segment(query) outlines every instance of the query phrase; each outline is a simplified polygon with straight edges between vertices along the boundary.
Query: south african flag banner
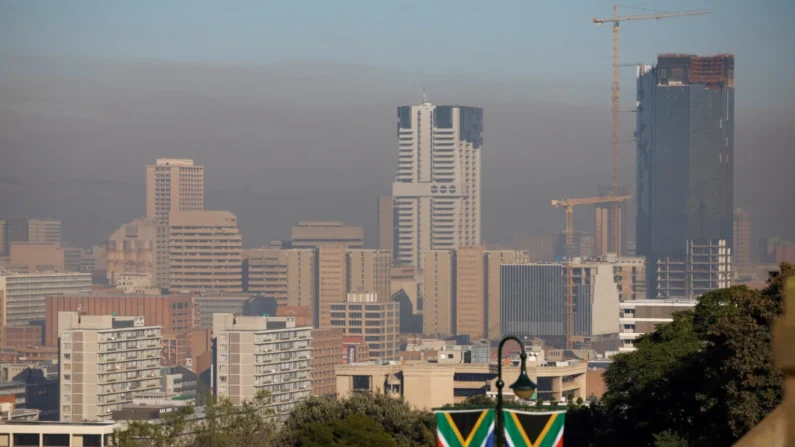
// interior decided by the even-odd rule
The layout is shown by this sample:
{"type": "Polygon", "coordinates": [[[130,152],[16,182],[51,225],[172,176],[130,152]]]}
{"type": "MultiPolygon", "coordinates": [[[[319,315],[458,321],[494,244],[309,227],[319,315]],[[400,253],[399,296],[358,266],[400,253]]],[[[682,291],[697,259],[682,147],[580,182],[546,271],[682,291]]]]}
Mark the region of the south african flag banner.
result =
{"type": "Polygon", "coordinates": [[[437,431],[437,447],[493,447],[495,443],[494,436],[495,424],[494,409],[468,409],[466,410],[441,410],[435,412],[437,431]]]}
{"type": "Polygon", "coordinates": [[[506,446],[515,447],[525,446],[538,447],[563,447],[563,434],[565,422],[565,411],[559,412],[528,412],[513,410],[504,410],[504,422],[506,446]]]}

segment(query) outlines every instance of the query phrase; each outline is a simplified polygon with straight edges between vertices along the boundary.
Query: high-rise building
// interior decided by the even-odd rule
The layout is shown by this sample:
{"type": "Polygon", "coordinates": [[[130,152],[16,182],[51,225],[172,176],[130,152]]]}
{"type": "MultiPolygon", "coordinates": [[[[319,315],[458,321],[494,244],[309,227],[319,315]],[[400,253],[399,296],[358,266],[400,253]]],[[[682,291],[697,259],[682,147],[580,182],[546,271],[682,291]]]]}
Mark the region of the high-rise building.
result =
{"type": "Polygon", "coordinates": [[[171,214],[168,240],[169,246],[168,288],[170,292],[190,291],[194,292],[203,291],[242,292],[242,239],[238,229],[236,216],[227,211],[179,211],[171,214]]]}
{"type": "Polygon", "coordinates": [[[289,317],[236,316],[230,314],[215,314],[213,318],[213,333],[215,337],[215,383],[211,384],[217,396],[229,398],[234,405],[240,405],[245,401],[251,401],[259,391],[269,392],[269,402],[265,409],[274,411],[276,421],[283,421],[300,401],[310,396],[312,391],[311,362],[311,327],[296,327],[295,320],[289,317]]]}
{"type": "Polygon", "coordinates": [[[191,159],[157,159],[156,164],[147,166],[147,205],[146,218],[155,220],[164,225],[169,225],[171,213],[183,211],[200,211],[204,209],[204,166],[196,165],[191,159]]]}
{"type": "Polygon", "coordinates": [[[556,237],[551,235],[537,236],[529,236],[517,231],[514,235],[514,247],[520,250],[528,252],[530,261],[535,262],[549,262],[555,260],[555,251],[556,237]]]}
{"type": "Polygon", "coordinates": [[[330,329],[313,329],[311,333],[311,355],[312,377],[312,395],[319,396],[336,397],[336,383],[335,366],[343,363],[341,352],[343,344],[344,332],[343,328],[332,328],[330,329]]]}
{"type": "Polygon", "coordinates": [[[8,254],[6,250],[6,223],[4,220],[0,220],[0,256],[7,256],[8,254]]]}
{"type": "Polygon", "coordinates": [[[312,308],[315,315],[315,327],[323,329],[330,327],[330,313],[331,303],[345,303],[347,292],[347,262],[346,258],[347,250],[347,245],[335,244],[337,245],[322,245],[318,247],[317,261],[318,279],[318,304],[312,308]]]}
{"type": "Polygon", "coordinates": [[[394,251],[396,262],[421,268],[425,251],[451,250],[464,245],[479,245],[481,241],[481,155],[483,124],[483,109],[474,107],[434,105],[426,101],[424,95],[420,105],[398,107],[398,168],[392,190],[395,211],[396,231],[394,251]]]}
{"type": "Polygon", "coordinates": [[[398,303],[390,301],[379,301],[375,293],[349,293],[345,303],[331,303],[331,327],[343,329],[346,336],[364,336],[365,342],[367,344],[370,358],[387,361],[392,360],[398,360],[400,352],[400,311],[398,303]]]}
{"type": "Polygon", "coordinates": [[[485,319],[487,326],[484,338],[495,339],[499,339],[502,335],[500,330],[501,306],[501,276],[500,271],[502,265],[521,264],[528,264],[532,258],[530,254],[525,251],[503,250],[490,250],[485,252],[485,265],[486,269],[485,278],[486,302],[487,302],[485,319]]]}
{"type": "MultiPolygon", "coordinates": [[[[617,232],[612,232],[612,226],[611,209],[617,204],[611,203],[595,204],[595,223],[593,256],[605,256],[609,253],[622,254],[626,253],[626,246],[627,242],[626,233],[626,214],[627,202],[620,202],[618,212],[618,223],[619,227],[617,232]],[[612,239],[614,234],[618,235],[619,239],[617,242],[612,239]]],[[[607,196],[612,194],[611,185],[600,185],[599,190],[599,196],[607,196]]],[[[629,194],[629,189],[625,186],[620,186],[617,195],[625,196],[629,194]]]]}
{"type": "Polygon", "coordinates": [[[734,210],[733,233],[733,261],[737,267],[746,268],[752,266],[751,253],[751,223],[750,214],[746,211],[739,208],[734,210]]]}
{"type": "Polygon", "coordinates": [[[53,219],[35,219],[13,218],[4,221],[0,221],[0,256],[9,256],[12,243],[61,244],[61,221],[53,219]]]}
{"type": "Polygon", "coordinates": [[[322,245],[344,245],[350,248],[363,248],[364,244],[364,228],[360,226],[346,226],[343,222],[333,221],[300,221],[296,226],[292,227],[292,247],[297,248],[313,248],[322,245]]]}
{"type": "Polygon", "coordinates": [[[658,286],[658,273],[652,266],[685,261],[691,241],[713,241],[707,244],[717,244],[724,240],[726,249],[731,250],[733,243],[734,103],[734,56],[725,54],[705,57],[686,54],[665,54],[658,57],[657,66],[639,66],[637,88],[637,178],[636,182],[637,218],[636,226],[637,254],[647,257],[648,298],[669,297],[658,286]]]}
{"type": "Polygon", "coordinates": [[[163,230],[159,231],[159,227],[164,228],[153,219],[136,219],[123,225],[111,234],[108,241],[106,256],[106,273],[109,284],[115,286],[120,275],[128,273],[135,273],[149,276],[151,285],[158,287],[167,287],[168,255],[167,246],[160,247],[162,240],[157,237],[163,230]]]}
{"type": "Polygon", "coordinates": [[[487,316],[485,265],[485,250],[483,246],[461,246],[456,251],[456,272],[455,279],[457,292],[455,296],[456,324],[456,334],[467,334],[473,339],[484,339],[484,330],[486,326],[487,316]]]}
{"type": "MultiPolygon", "coordinates": [[[[572,256],[575,257],[587,258],[593,256],[594,248],[594,239],[592,235],[586,232],[574,231],[572,235],[573,237],[573,251],[572,256]]],[[[567,257],[566,248],[565,232],[557,232],[555,247],[555,258],[559,259],[567,257]]]]}
{"type": "Polygon", "coordinates": [[[315,249],[295,249],[266,248],[249,250],[247,264],[248,292],[276,298],[278,303],[283,306],[312,306],[314,302],[316,283],[316,270],[315,266],[316,254],[315,249]]]}
{"type": "Polygon", "coordinates": [[[59,362],[60,388],[60,420],[65,422],[98,421],[111,421],[111,412],[131,404],[135,393],[160,390],[161,376],[160,362],[161,352],[161,330],[159,326],[145,325],[143,317],[88,316],[73,312],[61,312],[58,317],[60,330],[59,344],[61,355],[59,362]]]}
{"type": "MultiPolygon", "coordinates": [[[[501,265],[501,319],[502,335],[513,335],[543,338],[547,344],[554,346],[565,346],[566,327],[565,304],[566,270],[565,265],[558,263],[545,264],[501,265]]],[[[618,343],[618,314],[619,296],[613,276],[613,266],[608,263],[594,264],[575,263],[573,267],[574,299],[574,335],[585,338],[593,344],[608,342],[618,343]]]]}
{"type": "Polygon", "coordinates": [[[423,334],[444,334],[451,335],[456,333],[456,319],[454,303],[456,292],[455,271],[456,265],[455,252],[450,250],[424,251],[423,290],[423,334]]]}
{"type": "Polygon", "coordinates": [[[714,240],[698,239],[686,241],[686,249],[684,257],[661,257],[657,259],[656,272],[656,298],[694,298],[713,290],[730,286],[732,278],[732,256],[725,240],[714,240]]]}
{"type": "Polygon", "coordinates": [[[380,196],[378,200],[378,232],[379,241],[378,248],[382,250],[387,250],[394,253],[395,226],[394,211],[394,200],[392,196],[380,196]]]}
{"type": "Polygon", "coordinates": [[[388,301],[391,297],[391,266],[392,254],[390,251],[378,250],[354,249],[347,252],[347,292],[354,293],[360,293],[364,292],[376,294],[379,301],[388,301]]]}

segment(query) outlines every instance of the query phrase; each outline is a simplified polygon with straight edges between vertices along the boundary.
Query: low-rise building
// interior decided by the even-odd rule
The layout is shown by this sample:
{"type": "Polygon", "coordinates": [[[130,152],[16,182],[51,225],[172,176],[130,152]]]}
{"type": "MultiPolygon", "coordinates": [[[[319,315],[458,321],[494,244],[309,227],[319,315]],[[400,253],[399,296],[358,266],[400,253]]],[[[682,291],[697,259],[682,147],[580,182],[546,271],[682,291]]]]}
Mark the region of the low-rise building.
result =
{"type": "Polygon", "coordinates": [[[371,359],[386,360],[398,360],[400,352],[400,311],[398,303],[389,301],[378,301],[377,295],[373,293],[349,293],[347,302],[341,303],[331,303],[331,327],[344,329],[344,335],[362,335],[369,348],[369,355],[371,359]]]}
{"type": "Polygon", "coordinates": [[[0,445],[12,447],[17,446],[91,446],[104,447],[113,445],[114,432],[123,428],[121,424],[112,421],[102,422],[48,422],[14,421],[0,425],[0,445]]]}
{"type": "Polygon", "coordinates": [[[620,303],[620,339],[622,343],[619,349],[620,352],[631,352],[636,350],[634,343],[641,335],[655,331],[657,326],[661,324],[672,322],[674,313],[694,308],[699,301],[693,299],[655,299],[651,300],[645,300],[627,301],[620,303]]]}

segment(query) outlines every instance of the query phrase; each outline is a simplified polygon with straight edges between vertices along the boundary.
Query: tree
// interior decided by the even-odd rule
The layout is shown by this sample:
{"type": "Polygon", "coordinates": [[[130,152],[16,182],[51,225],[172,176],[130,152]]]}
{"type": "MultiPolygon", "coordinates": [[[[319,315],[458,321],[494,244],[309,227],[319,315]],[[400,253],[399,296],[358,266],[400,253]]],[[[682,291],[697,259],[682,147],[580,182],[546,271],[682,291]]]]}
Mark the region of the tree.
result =
{"type": "Polygon", "coordinates": [[[394,440],[369,417],[359,414],[351,414],[344,419],[325,422],[314,422],[309,424],[300,432],[295,435],[295,447],[325,446],[334,447],[342,447],[399,446],[394,440]]]}

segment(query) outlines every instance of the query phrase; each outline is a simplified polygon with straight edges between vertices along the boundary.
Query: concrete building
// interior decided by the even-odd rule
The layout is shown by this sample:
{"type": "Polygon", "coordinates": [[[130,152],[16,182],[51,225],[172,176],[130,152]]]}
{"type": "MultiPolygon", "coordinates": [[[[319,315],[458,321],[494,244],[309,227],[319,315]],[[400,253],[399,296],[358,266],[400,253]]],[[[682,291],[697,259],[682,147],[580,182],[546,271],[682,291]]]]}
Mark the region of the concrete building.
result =
{"type": "MultiPolygon", "coordinates": [[[[573,252],[573,257],[588,258],[593,256],[594,250],[594,237],[589,233],[585,232],[573,231],[573,243],[574,247],[573,252]]],[[[566,249],[565,234],[564,232],[558,232],[556,236],[555,249],[555,257],[551,261],[567,257],[566,249]]]]}
{"type": "Polygon", "coordinates": [[[150,296],[128,295],[100,295],[81,294],[77,295],[51,295],[46,297],[45,312],[42,318],[45,323],[45,344],[49,346],[57,345],[57,336],[63,328],[58,326],[60,312],[79,312],[83,315],[97,316],[108,315],[115,315],[121,317],[142,316],[148,324],[160,327],[165,335],[183,334],[191,331],[195,327],[196,319],[196,310],[190,295],[164,295],[150,296]]]}
{"type": "Polygon", "coordinates": [[[164,158],[157,160],[155,165],[148,165],[146,184],[147,189],[146,218],[155,220],[160,224],[168,226],[170,222],[170,217],[174,212],[193,211],[200,211],[204,209],[204,166],[196,165],[191,159],[170,159],[164,158]]]}
{"type": "Polygon", "coordinates": [[[351,364],[371,361],[370,360],[369,351],[369,346],[365,341],[363,336],[343,336],[342,354],[343,364],[351,364]]]}
{"type": "Polygon", "coordinates": [[[126,294],[159,295],[161,294],[161,289],[154,286],[151,275],[143,273],[123,273],[115,275],[116,285],[116,289],[121,291],[126,294]]]}
{"type": "Polygon", "coordinates": [[[535,262],[550,262],[555,260],[555,246],[556,240],[555,236],[548,235],[538,236],[534,236],[526,235],[517,231],[514,235],[514,247],[522,251],[528,252],[529,260],[535,262]]]}
{"type": "Polygon", "coordinates": [[[109,284],[113,286],[118,285],[118,277],[123,274],[138,274],[149,275],[153,286],[162,288],[167,287],[168,259],[168,247],[166,241],[157,236],[167,231],[167,227],[159,224],[153,219],[136,219],[120,227],[112,233],[108,240],[106,256],[107,261],[106,274],[109,284]]]}
{"type": "Polygon", "coordinates": [[[342,328],[345,336],[363,336],[368,348],[370,358],[380,360],[398,360],[400,351],[400,311],[398,303],[387,301],[379,301],[374,293],[349,293],[346,303],[331,303],[331,316],[330,325],[334,328],[342,328]]]}
{"type": "Polygon", "coordinates": [[[343,222],[335,221],[300,221],[296,226],[292,227],[292,247],[297,248],[312,248],[324,245],[343,245],[353,249],[358,248],[363,248],[364,244],[364,228],[360,226],[346,226],[343,222]]]}
{"type": "Polygon", "coordinates": [[[456,295],[455,270],[456,264],[455,251],[428,251],[424,253],[423,290],[423,334],[456,334],[455,324],[456,320],[454,301],[456,295]]]}
{"type": "Polygon", "coordinates": [[[244,305],[251,295],[247,294],[197,294],[193,296],[193,301],[198,313],[198,326],[204,328],[212,328],[213,320],[213,314],[218,313],[228,313],[242,315],[244,312],[244,305]]]}
{"type": "Polygon", "coordinates": [[[37,422],[29,422],[8,422],[0,425],[0,445],[12,447],[47,446],[90,446],[107,447],[113,445],[115,432],[123,429],[122,425],[116,422],[77,422],[73,423],[37,422]]]}
{"type": "Polygon", "coordinates": [[[0,221],[0,256],[9,256],[12,243],[60,244],[61,242],[61,221],[53,219],[36,219],[12,218],[4,221],[0,221]]]}
{"type": "MultiPolygon", "coordinates": [[[[336,371],[338,395],[343,398],[357,392],[385,392],[391,396],[401,398],[411,406],[418,409],[427,410],[461,402],[471,395],[485,395],[491,391],[496,391],[496,364],[448,363],[432,363],[417,361],[400,364],[377,365],[373,364],[355,364],[338,366],[336,371]]],[[[562,366],[547,366],[543,364],[529,362],[527,368],[528,375],[538,386],[538,396],[544,400],[554,399],[565,402],[564,396],[571,394],[576,398],[588,396],[586,386],[587,362],[561,362],[562,366]]],[[[503,380],[509,385],[519,376],[518,360],[503,367],[503,380]]]]}
{"type": "Polygon", "coordinates": [[[686,249],[684,257],[657,257],[655,284],[657,295],[653,298],[694,298],[713,290],[730,286],[732,279],[732,254],[726,240],[708,240],[701,239],[686,241],[686,249]]]}
{"type": "Polygon", "coordinates": [[[631,352],[637,350],[633,343],[643,334],[654,332],[659,324],[673,322],[673,313],[692,309],[698,304],[698,300],[688,299],[655,299],[648,300],[627,301],[620,303],[620,338],[622,343],[619,349],[620,352],[631,352]]]}
{"type": "MultiPolygon", "coordinates": [[[[2,299],[2,321],[2,330],[8,326],[26,326],[32,322],[45,322],[45,300],[48,295],[86,295],[92,292],[91,274],[85,273],[7,273],[0,276],[0,299],[2,299]]],[[[4,331],[0,330],[0,335],[4,331]]]]}
{"type": "Polygon", "coordinates": [[[343,328],[334,328],[330,329],[313,329],[311,333],[311,358],[312,394],[316,396],[321,396],[336,397],[336,385],[335,366],[343,363],[341,352],[343,344],[344,332],[343,328]]]}
{"type": "Polygon", "coordinates": [[[59,243],[21,242],[14,242],[10,244],[10,255],[6,269],[13,271],[26,273],[45,272],[66,272],[65,254],[64,250],[59,243]]]}
{"type": "Polygon", "coordinates": [[[331,304],[345,302],[347,293],[347,246],[340,244],[334,245],[322,245],[318,247],[317,261],[318,265],[318,305],[313,307],[315,326],[322,329],[330,328],[330,312],[331,304]]]}
{"type": "Polygon", "coordinates": [[[617,256],[613,253],[609,253],[605,256],[591,258],[580,261],[584,264],[602,264],[607,263],[612,265],[615,282],[618,288],[620,301],[637,300],[641,300],[646,299],[646,260],[644,257],[628,256],[617,256]]]}
{"type": "Polygon", "coordinates": [[[274,411],[276,421],[283,421],[297,403],[311,395],[312,385],[310,357],[311,353],[311,327],[295,327],[294,319],[281,317],[249,317],[215,313],[213,323],[216,350],[215,381],[212,385],[217,396],[229,398],[234,405],[241,405],[244,401],[253,399],[261,389],[270,393],[270,402],[267,408],[274,411]]]}
{"type": "Polygon", "coordinates": [[[296,249],[264,248],[250,250],[247,259],[247,272],[248,292],[276,298],[278,303],[283,306],[310,306],[314,303],[316,291],[316,249],[296,249]]]}
{"type": "MultiPolygon", "coordinates": [[[[566,331],[565,304],[565,265],[558,263],[545,264],[505,265],[501,266],[501,316],[502,334],[542,338],[551,346],[564,346],[566,331]]],[[[576,260],[573,267],[574,297],[574,335],[584,337],[599,351],[603,351],[618,343],[618,292],[613,275],[613,267],[610,263],[590,264],[576,260]]]]}
{"type": "Polygon", "coordinates": [[[379,240],[378,249],[394,253],[395,226],[394,211],[394,200],[392,196],[380,196],[378,200],[378,234],[379,240]]]}
{"type": "Polygon", "coordinates": [[[475,339],[484,338],[488,315],[488,308],[486,300],[485,257],[485,250],[483,246],[462,246],[456,250],[456,291],[454,307],[456,311],[456,334],[466,334],[475,339]]]}
{"type": "Polygon", "coordinates": [[[408,266],[396,266],[391,268],[391,295],[394,296],[401,291],[405,293],[411,303],[413,315],[421,314],[422,310],[422,303],[420,299],[422,295],[422,278],[418,278],[414,267],[408,266]]]}
{"type": "MultiPolygon", "coordinates": [[[[592,256],[599,257],[607,256],[608,252],[619,255],[627,254],[626,244],[627,246],[626,228],[627,202],[622,202],[618,204],[618,218],[617,222],[618,228],[614,234],[612,227],[613,225],[611,214],[612,209],[616,204],[607,203],[597,204],[594,207],[595,216],[594,235],[594,244],[592,256]],[[614,235],[618,235],[618,241],[614,241],[614,235]]],[[[600,185],[598,189],[599,196],[606,196],[613,195],[610,185],[600,185]]],[[[622,196],[630,195],[629,190],[626,186],[620,186],[616,194],[622,196]]]]}
{"type": "Polygon", "coordinates": [[[392,253],[388,251],[378,250],[352,249],[347,252],[347,292],[352,293],[359,293],[364,292],[377,294],[378,300],[386,301],[391,299],[391,269],[392,253]]]}
{"type": "Polygon", "coordinates": [[[59,344],[61,353],[60,366],[60,421],[109,421],[113,410],[120,410],[124,405],[132,402],[134,393],[158,390],[160,386],[160,361],[161,327],[144,325],[144,317],[82,316],[75,312],[61,312],[58,317],[60,330],[59,344]]]}
{"type": "Polygon", "coordinates": [[[702,57],[688,54],[664,54],[658,56],[657,65],[640,65],[638,69],[637,94],[637,176],[636,183],[637,219],[636,224],[637,254],[647,258],[648,298],[678,297],[658,287],[658,277],[669,269],[670,263],[685,261],[691,241],[725,241],[725,249],[731,250],[733,246],[734,184],[734,56],[729,54],[702,57]],[[655,271],[654,266],[664,268],[663,272],[655,271]]]}
{"type": "Polygon", "coordinates": [[[41,346],[43,343],[43,331],[41,325],[29,325],[25,326],[6,326],[5,331],[3,345],[6,347],[28,347],[41,346]]]}
{"type": "Polygon", "coordinates": [[[398,107],[398,168],[392,190],[395,211],[396,233],[394,241],[395,261],[403,265],[411,265],[423,270],[423,252],[454,249],[460,246],[481,244],[481,155],[483,124],[483,109],[474,107],[434,105],[426,101],[424,95],[420,105],[407,105],[398,107]]]}
{"type": "Polygon", "coordinates": [[[500,270],[502,265],[509,264],[525,264],[530,262],[531,256],[529,252],[522,250],[489,250],[485,252],[485,280],[486,308],[484,320],[486,324],[483,337],[476,338],[487,338],[493,340],[501,338],[501,275],[500,270]]]}
{"type": "Polygon", "coordinates": [[[752,266],[751,245],[751,223],[750,214],[742,209],[738,208],[734,210],[733,227],[733,254],[734,264],[739,268],[747,268],[752,266]]]}
{"type": "Polygon", "coordinates": [[[187,291],[196,292],[204,290],[227,292],[242,292],[242,240],[235,215],[227,211],[179,211],[171,214],[169,232],[169,289],[170,293],[187,291]]]}

